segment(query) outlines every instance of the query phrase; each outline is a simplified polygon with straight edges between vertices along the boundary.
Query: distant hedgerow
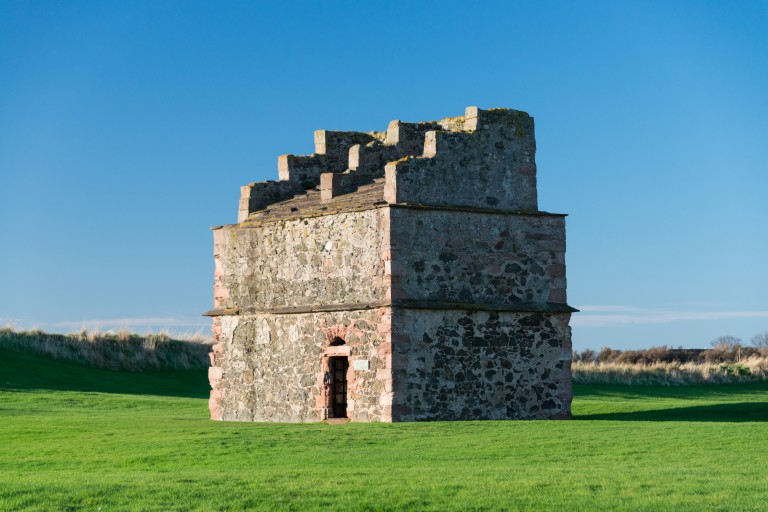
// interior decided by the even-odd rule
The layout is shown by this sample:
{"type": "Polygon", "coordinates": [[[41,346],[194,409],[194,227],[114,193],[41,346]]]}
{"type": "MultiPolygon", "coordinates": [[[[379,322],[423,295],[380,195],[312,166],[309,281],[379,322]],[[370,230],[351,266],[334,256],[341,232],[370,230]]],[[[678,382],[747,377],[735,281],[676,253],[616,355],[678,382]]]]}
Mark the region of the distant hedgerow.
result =
{"type": "Polygon", "coordinates": [[[201,335],[194,335],[185,340],[174,339],[166,334],[156,334],[138,335],[122,330],[115,334],[83,331],[79,333],[66,335],[49,333],[37,330],[27,331],[16,331],[8,327],[0,329],[0,348],[20,352],[29,352],[55,359],[72,361],[83,365],[112,370],[137,371],[152,369],[173,369],[182,370],[207,368],[210,364],[209,355],[212,340],[201,335]]]}
{"type": "Polygon", "coordinates": [[[759,356],[752,356],[737,363],[693,362],[682,363],[678,361],[670,362],[638,363],[616,362],[589,362],[577,361],[572,364],[573,382],[580,384],[645,385],[653,385],[670,386],[700,384],[728,384],[764,381],[768,380],[768,357],[759,356]]]}

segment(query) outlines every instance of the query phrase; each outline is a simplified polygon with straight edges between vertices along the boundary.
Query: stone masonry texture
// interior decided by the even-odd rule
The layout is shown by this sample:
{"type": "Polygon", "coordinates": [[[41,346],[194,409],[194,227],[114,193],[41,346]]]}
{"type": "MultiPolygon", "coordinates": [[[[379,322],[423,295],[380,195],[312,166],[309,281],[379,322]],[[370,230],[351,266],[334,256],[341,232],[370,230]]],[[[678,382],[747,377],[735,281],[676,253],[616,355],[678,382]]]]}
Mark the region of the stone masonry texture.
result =
{"type": "Polygon", "coordinates": [[[279,180],[242,186],[237,224],[214,227],[214,308],[210,312],[215,340],[209,372],[211,417],[218,420],[308,422],[343,416],[351,421],[407,421],[569,418],[572,393],[570,315],[576,310],[567,305],[565,215],[538,211],[533,117],[519,110],[467,108],[463,116],[418,123],[392,121],[384,132],[349,132],[322,130],[315,132],[315,154],[307,156],[281,155],[278,160],[279,180]]]}

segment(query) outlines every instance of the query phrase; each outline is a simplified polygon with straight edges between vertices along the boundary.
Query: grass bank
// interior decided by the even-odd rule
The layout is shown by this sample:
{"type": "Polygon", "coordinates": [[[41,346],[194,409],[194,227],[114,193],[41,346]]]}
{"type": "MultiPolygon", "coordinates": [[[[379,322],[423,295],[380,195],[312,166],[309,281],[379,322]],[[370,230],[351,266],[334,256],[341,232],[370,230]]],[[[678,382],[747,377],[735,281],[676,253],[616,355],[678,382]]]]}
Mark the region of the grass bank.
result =
{"type": "Polygon", "coordinates": [[[154,334],[140,335],[122,331],[115,333],[104,333],[83,331],[71,334],[53,334],[37,330],[29,331],[15,331],[9,328],[0,328],[0,349],[40,355],[54,359],[73,362],[83,365],[113,370],[140,371],[151,369],[175,369],[180,370],[205,368],[210,365],[209,355],[211,340],[202,336],[193,336],[185,340],[174,339],[165,334],[154,334]]]}
{"type": "Polygon", "coordinates": [[[678,361],[645,363],[587,362],[577,361],[572,364],[573,382],[581,384],[593,384],[639,386],[672,386],[722,384],[741,384],[768,381],[768,357],[754,356],[740,361],[719,363],[697,362],[682,363],[678,361]]]}
{"type": "Polygon", "coordinates": [[[736,386],[640,387],[576,385],[573,421],[442,422],[410,424],[265,424],[212,422],[208,419],[205,371],[110,372],[44,359],[29,353],[7,352],[0,362],[0,510],[134,510],[138,511],[337,510],[765,510],[768,491],[768,463],[762,453],[768,425],[768,386],[760,383],[736,386]]]}

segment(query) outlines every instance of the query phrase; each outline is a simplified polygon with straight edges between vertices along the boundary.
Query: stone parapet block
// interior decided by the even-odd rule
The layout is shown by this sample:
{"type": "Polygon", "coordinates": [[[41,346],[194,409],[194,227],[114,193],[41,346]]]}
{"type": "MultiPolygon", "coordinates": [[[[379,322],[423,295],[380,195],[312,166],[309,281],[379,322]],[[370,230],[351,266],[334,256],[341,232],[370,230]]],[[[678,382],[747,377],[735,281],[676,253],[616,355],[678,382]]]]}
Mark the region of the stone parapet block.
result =
{"type": "Polygon", "coordinates": [[[278,176],[281,181],[289,181],[296,184],[301,185],[305,188],[311,188],[319,183],[320,174],[331,171],[329,163],[325,155],[316,155],[299,156],[287,154],[278,156],[278,176]]]}
{"type": "Polygon", "coordinates": [[[293,182],[289,181],[267,181],[263,182],[252,183],[241,187],[241,194],[238,212],[238,222],[246,221],[250,213],[265,209],[270,205],[292,197],[302,190],[293,182]]]}
{"type": "Polygon", "coordinates": [[[389,162],[385,168],[385,184],[383,197],[386,202],[390,204],[394,204],[402,202],[398,195],[398,162],[389,162]]]}
{"type": "Polygon", "coordinates": [[[370,174],[374,174],[378,177],[382,177],[385,164],[394,160],[398,160],[407,156],[421,156],[424,149],[425,134],[431,130],[439,129],[440,125],[435,122],[411,123],[395,120],[390,122],[386,134],[386,138],[383,142],[378,140],[373,141],[365,145],[358,144],[350,148],[348,165],[349,169],[370,174]]]}
{"type": "Polygon", "coordinates": [[[355,145],[351,147],[349,151],[348,164],[349,169],[357,173],[372,177],[380,177],[383,173],[384,166],[387,162],[401,158],[404,151],[396,145],[391,145],[376,142],[365,145],[355,145]]]}
{"type": "Polygon", "coordinates": [[[396,120],[390,123],[387,132],[362,133],[358,132],[339,132],[320,130],[315,133],[316,150],[318,154],[307,157],[296,157],[292,155],[284,155],[279,162],[280,178],[300,183],[305,186],[312,185],[316,172],[341,174],[334,196],[355,191],[359,186],[370,183],[375,179],[383,177],[385,165],[389,162],[408,156],[420,156],[423,152],[425,132],[441,127],[437,122],[409,123],[396,120]],[[347,152],[346,162],[341,162],[340,155],[345,147],[347,152]]]}
{"type": "Polygon", "coordinates": [[[343,172],[347,167],[349,156],[349,149],[356,144],[360,144],[364,145],[377,140],[377,134],[361,132],[345,131],[318,130],[314,132],[315,154],[325,156],[325,168],[327,172],[343,172]]]}
{"type": "Polygon", "coordinates": [[[397,145],[401,150],[410,154],[419,154],[423,149],[424,141],[424,137],[427,132],[433,130],[437,130],[442,128],[439,122],[427,122],[411,123],[395,120],[390,122],[387,130],[386,145],[397,145]]]}
{"type": "Polygon", "coordinates": [[[424,150],[421,158],[404,159],[388,164],[385,170],[385,200],[391,204],[398,203],[440,206],[458,206],[518,211],[538,211],[536,180],[535,143],[533,118],[524,112],[508,109],[482,110],[470,106],[463,117],[463,131],[432,130],[425,132],[424,150]]]}
{"type": "Polygon", "coordinates": [[[486,130],[501,127],[513,127],[515,130],[514,134],[517,136],[523,136],[529,133],[533,135],[534,125],[533,118],[525,112],[517,110],[504,108],[488,109],[480,109],[474,106],[470,106],[465,109],[464,122],[463,129],[467,131],[486,130]]]}
{"type": "Polygon", "coordinates": [[[459,153],[465,153],[469,147],[473,142],[472,134],[463,132],[455,132],[439,131],[433,130],[425,133],[425,140],[423,157],[428,158],[439,157],[448,157],[450,153],[458,154],[459,153]]]}
{"type": "Polygon", "coordinates": [[[323,173],[320,177],[320,192],[322,201],[327,201],[340,194],[342,182],[342,175],[333,173],[323,173]]]}
{"type": "Polygon", "coordinates": [[[349,159],[349,169],[378,177],[383,176],[384,167],[387,163],[409,157],[417,157],[425,154],[425,141],[429,141],[428,135],[441,127],[437,122],[413,123],[406,123],[398,120],[390,122],[387,132],[387,139],[383,142],[375,141],[364,146],[360,145],[353,146],[350,150],[349,159]]]}

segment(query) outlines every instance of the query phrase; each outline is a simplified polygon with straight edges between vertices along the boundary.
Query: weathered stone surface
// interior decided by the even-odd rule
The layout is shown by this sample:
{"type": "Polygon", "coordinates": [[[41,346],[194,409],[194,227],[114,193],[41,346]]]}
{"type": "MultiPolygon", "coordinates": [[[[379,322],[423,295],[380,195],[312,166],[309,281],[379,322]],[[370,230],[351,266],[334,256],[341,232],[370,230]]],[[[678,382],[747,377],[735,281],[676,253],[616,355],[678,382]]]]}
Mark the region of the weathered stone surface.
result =
{"type": "Polygon", "coordinates": [[[400,295],[411,299],[486,304],[547,303],[553,289],[564,288],[565,222],[563,216],[540,216],[480,213],[459,211],[421,210],[396,208],[391,211],[391,245],[400,295]]]}
{"type": "Polygon", "coordinates": [[[288,181],[266,181],[268,182],[253,183],[241,187],[241,197],[238,212],[238,222],[242,222],[246,220],[251,212],[259,211],[264,209],[271,204],[290,198],[300,193],[300,188],[296,183],[288,181]]]}
{"type": "Polygon", "coordinates": [[[443,311],[417,311],[406,309],[396,309],[393,316],[393,385],[395,389],[393,421],[547,418],[570,416],[571,355],[569,314],[554,315],[534,313],[443,311]]]}
{"type": "Polygon", "coordinates": [[[316,154],[304,157],[285,155],[279,158],[279,182],[253,183],[242,188],[238,224],[214,229],[214,296],[213,331],[216,341],[211,356],[209,408],[213,419],[256,421],[318,421],[332,416],[336,373],[343,374],[347,388],[334,398],[347,401],[343,413],[354,421],[405,421],[473,419],[570,418],[570,307],[566,304],[565,216],[537,211],[535,149],[532,117],[510,109],[479,110],[470,106],[462,116],[424,123],[391,122],[386,132],[315,132],[316,154]],[[332,372],[331,359],[343,365],[332,372]]]}
{"type": "Polygon", "coordinates": [[[424,153],[425,136],[427,132],[440,129],[440,124],[436,122],[409,123],[396,120],[389,123],[385,140],[374,140],[365,145],[359,144],[351,147],[349,153],[349,169],[356,172],[353,174],[377,177],[383,177],[384,166],[389,162],[395,161],[408,156],[420,156],[424,153]]]}
{"type": "Polygon", "coordinates": [[[325,155],[327,159],[327,172],[343,172],[347,167],[350,148],[355,145],[360,144],[364,145],[374,141],[379,140],[383,137],[383,133],[373,132],[369,133],[340,131],[319,130],[314,133],[315,147],[315,153],[319,155],[325,155]]]}
{"type": "Polygon", "coordinates": [[[351,363],[347,376],[348,390],[348,416],[355,421],[391,421],[391,374],[387,370],[391,349],[386,326],[391,320],[390,308],[336,313],[285,315],[252,315],[240,317],[225,317],[223,321],[223,340],[219,349],[222,355],[216,358],[218,366],[211,368],[210,379],[217,397],[215,404],[221,419],[247,421],[305,422],[325,419],[328,398],[323,383],[324,372],[328,371],[328,357],[336,355],[348,356],[351,363]],[[352,362],[358,360],[369,361],[369,370],[355,371],[352,362]],[[346,345],[330,346],[335,338],[345,339],[346,345]]]}
{"type": "Polygon", "coordinates": [[[256,304],[264,308],[318,304],[339,304],[372,302],[386,299],[387,283],[384,278],[384,263],[381,254],[388,245],[387,212],[384,208],[280,222],[252,228],[229,226],[214,231],[215,289],[215,308],[240,308],[256,304]]]}
{"type": "Polygon", "coordinates": [[[537,200],[534,127],[533,118],[523,112],[507,109],[481,110],[469,107],[466,114],[476,116],[465,120],[463,132],[427,131],[423,158],[412,158],[388,164],[386,170],[387,186],[384,198],[391,203],[409,203],[429,205],[445,205],[529,211],[537,211],[537,200]]]}
{"type": "Polygon", "coordinates": [[[314,154],[305,156],[285,155],[278,156],[278,176],[281,181],[285,181],[297,186],[297,188],[312,188],[319,182],[319,178],[322,173],[328,172],[329,168],[328,160],[325,155],[314,154]]]}

